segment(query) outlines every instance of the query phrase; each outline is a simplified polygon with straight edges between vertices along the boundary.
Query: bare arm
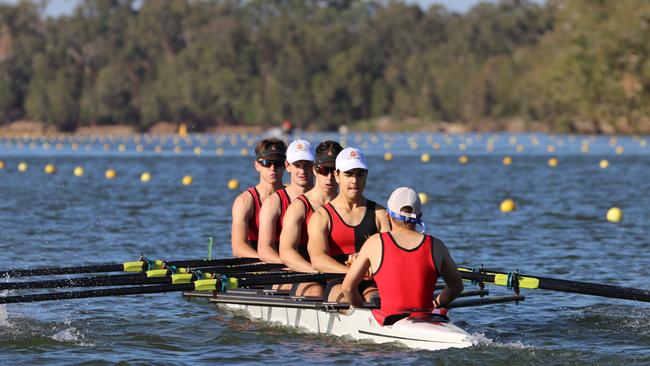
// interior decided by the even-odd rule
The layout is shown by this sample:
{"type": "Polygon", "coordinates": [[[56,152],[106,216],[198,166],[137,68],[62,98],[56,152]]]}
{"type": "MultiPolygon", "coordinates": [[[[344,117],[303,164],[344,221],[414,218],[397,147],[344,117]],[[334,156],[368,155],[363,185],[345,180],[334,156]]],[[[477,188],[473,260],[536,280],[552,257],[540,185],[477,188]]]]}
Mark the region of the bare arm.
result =
{"type": "Polygon", "coordinates": [[[379,232],[381,233],[390,231],[391,229],[390,221],[388,217],[387,213],[384,207],[377,205],[375,211],[376,224],[379,232]]]}
{"type": "Polygon", "coordinates": [[[438,263],[436,264],[440,271],[440,274],[444,277],[445,287],[438,296],[438,300],[442,307],[450,303],[463,291],[464,287],[461,276],[456,264],[449,253],[448,250],[442,241],[434,239],[434,252],[438,263]]]}
{"type": "Polygon", "coordinates": [[[380,243],[378,235],[374,235],[366,240],[361,250],[356,257],[346,275],[343,281],[341,289],[344,295],[344,300],[352,305],[352,306],[359,307],[363,305],[363,298],[359,292],[358,286],[365,276],[369,268],[374,268],[378,267],[378,256],[376,255],[379,248],[380,243]]]}
{"type": "Polygon", "coordinates": [[[315,272],[309,262],[304,259],[302,255],[298,252],[298,247],[302,232],[302,225],[305,219],[305,207],[301,200],[296,200],[288,206],[283,219],[283,229],[280,236],[279,253],[282,262],[288,266],[291,270],[301,272],[315,272]]]}
{"type": "Polygon", "coordinates": [[[347,273],[348,267],[338,262],[329,256],[327,240],[329,227],[329,218],[324,208],[320,208],[312,215],[308,224],[308,250],[313,268],[320,272],[327,273],[347,273]]]}
{"type": "Polygon", "coordinates": [[[252,196],[247,192],[243,192],[234,200],[232,207],[231,243],[232,251],[232,255],[238,257],[248,257],[257,258],[257,251],[247,242],[248,223],[254,213],[254,202],[252,196]]]}
{"type": "Polygon", "coordinates": [[[282,263],[281,259],[277,251],[275,240],[277,220],[279,220],[281,203],[278,194],[273,194],[265,199],[262,205],[259,217],[258,250],[257,250],[260,260],[267,263],[282,263]]]}

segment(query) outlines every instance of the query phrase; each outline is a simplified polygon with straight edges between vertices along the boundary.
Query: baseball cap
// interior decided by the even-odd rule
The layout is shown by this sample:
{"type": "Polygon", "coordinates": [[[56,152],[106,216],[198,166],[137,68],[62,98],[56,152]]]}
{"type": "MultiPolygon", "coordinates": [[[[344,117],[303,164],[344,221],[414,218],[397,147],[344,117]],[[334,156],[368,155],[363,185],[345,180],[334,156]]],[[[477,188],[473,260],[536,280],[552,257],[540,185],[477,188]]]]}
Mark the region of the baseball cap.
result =
{"type": "Polygon", "coordinates": [[[284,160],[285,158],[286,145],[283,141],[273,138],[269,138],[259,142],[255,149],[256,157],[259,159],[284,160]]]}
{"type": "MultiPolygon", "coordinates": [[[[393,191],[388,201],[387,206],[391,214],[395,214],[406,218],[417,219],[422,215],[421,206],[421,202],[418,194],[412,189],[408,187],[400,187],[393,191]],[[402,210],[406,207],[410,207],[412,212],[404,211],[402,210]]],[[[410,220],[401,220],[404,221],[413,222],[410,220]]],[[[401,218],[390,215],[397,219],[401,218]]]]}
{"type": "Polygon", "coordinates": [[[344,172],[354,169],[363,169],[368,170],[368,166],[365,158],[363,154],[359,149],[351,147],[347,147],[340,152],[336,158],[336,163],[335,165],[337,170],[344,172]]]}
{"type": "Polygon", "coordinates": [[[335,166],[336,157],[343,149],[339,143],[335,141],[329,140],[325,140],[318,145],[316,149],[316,157],[315,164],[325,166],[335,166]]]}
{"type": "Polygon", "coordinates": [[[305,140],[297,139],[292,142],[287,149],[287,162],[292,163],[302,160],[313,161],[315,160],[314,151],[312,146],[309,142],[305,140]]]}

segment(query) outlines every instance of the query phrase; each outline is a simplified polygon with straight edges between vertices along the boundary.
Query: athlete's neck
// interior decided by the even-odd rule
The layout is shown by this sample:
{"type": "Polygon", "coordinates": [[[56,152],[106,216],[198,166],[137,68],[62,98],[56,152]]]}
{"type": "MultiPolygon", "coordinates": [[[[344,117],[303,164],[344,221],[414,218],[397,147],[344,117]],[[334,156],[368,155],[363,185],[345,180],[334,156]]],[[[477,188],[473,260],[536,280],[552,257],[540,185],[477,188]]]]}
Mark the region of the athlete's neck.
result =
{"type": "Polygon", "coordinates": [[[348,210],[352,210],[360,206],[366,205],[367,199],[361,195],[353,199],[339,194],[332,200],[332,204],[338,206],[342,207],[348,210]]]}
{"type": "Polygon", "coordinates": [[[273,185],[265,182],[261,181],[255,186],[262,196],[267,196],[282,188],[282,182],[280,181],[273,185]]]}

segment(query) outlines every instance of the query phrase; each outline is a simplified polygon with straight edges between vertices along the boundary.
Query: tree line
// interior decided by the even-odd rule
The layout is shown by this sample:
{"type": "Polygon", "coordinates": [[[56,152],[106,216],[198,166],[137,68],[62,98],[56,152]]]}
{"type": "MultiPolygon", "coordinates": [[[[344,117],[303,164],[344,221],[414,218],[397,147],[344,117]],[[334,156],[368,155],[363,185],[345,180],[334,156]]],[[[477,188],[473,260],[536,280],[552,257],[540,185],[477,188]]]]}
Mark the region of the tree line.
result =
{"type": "Polygon", "coordinates": [[[487,121],[519,119],[529,126],[539,124],[560,132],[650,132],[650,2],[643,0],[600,1],[586,0],[549,0],[542,4],[524,0],[505,0],[495,3],[480,3],[462,15],[436,5],[426,9],[399,1],[312,0],[141,0],[82,0],[71,16],[47,17],[42,3],[24,0],[14,5],[0,4],[0,124],[20,119],[43,121],[67,132],[86,125],[130,124],[144,131],[159,121],[186,122],[198,130],[223,124],[271,126],[287,118],[304,127],[311,126],[323,129],[388,116],[397,121],[410,118],[433,122],[452,121],[476,128],[487,121]]]}

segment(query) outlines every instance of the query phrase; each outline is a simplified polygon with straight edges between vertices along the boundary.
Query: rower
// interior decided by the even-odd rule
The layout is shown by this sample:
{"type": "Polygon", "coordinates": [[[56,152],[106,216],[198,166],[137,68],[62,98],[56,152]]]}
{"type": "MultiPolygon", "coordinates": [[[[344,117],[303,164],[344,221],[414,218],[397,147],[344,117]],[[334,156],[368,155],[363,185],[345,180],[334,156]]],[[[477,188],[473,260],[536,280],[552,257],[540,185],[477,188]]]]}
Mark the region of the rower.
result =
{"type": "Polygon", "coordinates": [[[232,218],[231,235],[232,255],[238,257],[248,257],[257,258],[259,217],[262,201],[282,187],[282,177],[285,167],[286,144],[282,141],[274,138],[268,138],[259,142],[255,148],[256,159],[253,166],[259,173],[259,181],[257,185],[249,188],[237,196],[232,205],[232,218]]]}
{"type": "MultiPolygon", "coordinates": [[[[360,307],[363,301],[357,289],[358,284],[370,273],[376,282],[381,300],[381,309],[373,313],[380,324],[384,325],[384,320],[402,318],[412,314],[429,314],[436,309],[442,309],[453,301],[463,289],[461,276],[444,243],[439,239],[424,233],[424,225],[421,219],[421,203],[418,195],[412,188],[400,187],[393,192],[388,201],[388,213],[393,229],[388,232],[374,235],[367,240],[345,277],[342,288],[345,299],[351,306],[360,307]],[[440,294],[433,299],[436,283],[439,275],[443,276],[446,285],[440,294]],[[422,232],[415,231],[418,224],[422,226],[422,232]]],[[[447,311],[439,310],[444,315],[447,311]]]]}
{"type": "MultiPolygon", "coordinates": [[[[368,172],[368,166],[363,153],[358,149],[349,147],[344,149],[338,154],[335,164],[336,168],[335,175],[339,190],[338,195],[331,201],[325,204],[312,215],[308,225],[308,250],[313,268],[321,272],[334,273],[345,273],[349,270],[346,263],[352,261],[366,239],[376,233],[390,230],[389,221],[384,208],[372,201],[365,198],[363,192],[365,188],[368,172]]],[[[337,301],[341,298],[340,283],[330,282],[326,291],[328,301],[337,301]]],[[[363,295],[370,295],[374,288],[369,284],[364,284],[365,290],[363,295]]]]}
{"type": "Polygon", "coordinates": [[[291,181],[288,186],[280,188],[272,195],[265,199],[260,213],[259,220],[258,255],[261,260],[267,263],[282,263],[278,249],[283,217],[290,203],[313,187],[313,172],[314,154],[312,146],[308,141],[299,139],[293,141],[287,149],[287,159],[285,163],[285,168],[290,174],[291,181]]]}
{"type": "MultiPolygon", "coordinates": [[[[316,159],[314,167],[315,179],[314,188],[299,197],[289,205],[283,219],[283,228],[280,236],[279,253],[283,263],[293,271],[302,272],[315,272],[309,261],[309,255],[307,251],[307,225],[314,211],[319,209],[322,205],[333,199],[337,193],[337,185],[334,176],[336,156],[344,149],[338,142],[328,140],[320,143],[316,149],[316,159]]],[[[306,283],[302,284],[295,284],[292,291],[295,295],[304,296],[322,296],[322,288],[314,283],[306,283]]]]}

